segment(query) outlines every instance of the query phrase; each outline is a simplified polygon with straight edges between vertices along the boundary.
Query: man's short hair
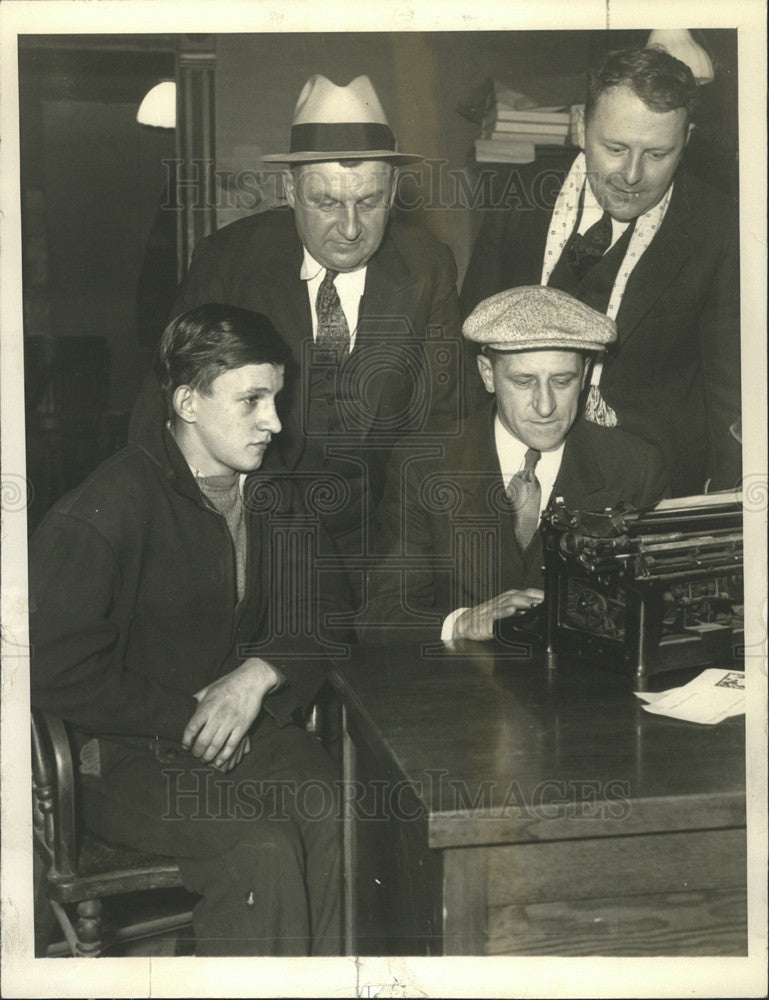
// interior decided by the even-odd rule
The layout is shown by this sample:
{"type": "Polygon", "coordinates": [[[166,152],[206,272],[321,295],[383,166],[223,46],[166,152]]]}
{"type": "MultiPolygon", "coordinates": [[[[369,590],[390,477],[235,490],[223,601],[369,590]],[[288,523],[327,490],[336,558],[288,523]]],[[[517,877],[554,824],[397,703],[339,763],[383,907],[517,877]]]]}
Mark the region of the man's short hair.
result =
{"type": "Polygon", "coordinates": [[[691,121],[698,105],[699,95],[698,86],[691,70],[687,65],[660,48],[652,47],[641,49],[624,49],[611,52],[589,72],[585,110],[585,121],[589,120],[602,93],[617,86],[629,86],[635,95],[650,109],[659,112],[667,112],[682,108],[686,109],[687,123],[691,121]]]}
{"type": "Polygon", "coordinates": [[[156,372],[171,417],[173,413],[171,401],[175,390],[181,385],[187,385],[203,394],[210,393],[213,381],[222,373],[251,364],[271,364],[275,366],[285,366],[291,358],[291,350],[266,316],[245,309],[219,304],[206,304],[183,312],[170,323],[162,335],[155,361],[156,372]]]}

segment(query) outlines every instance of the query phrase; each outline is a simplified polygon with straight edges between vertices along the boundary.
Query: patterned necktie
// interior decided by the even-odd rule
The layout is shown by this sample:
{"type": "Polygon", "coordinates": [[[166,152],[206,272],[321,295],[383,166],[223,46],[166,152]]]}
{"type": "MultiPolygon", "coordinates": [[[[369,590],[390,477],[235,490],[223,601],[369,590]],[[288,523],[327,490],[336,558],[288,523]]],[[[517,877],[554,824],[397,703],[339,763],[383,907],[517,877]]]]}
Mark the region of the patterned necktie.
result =
{"type": "Polygon", "coordinates": [[[350,335],[348,326],[334,282],[338,272],[328,269],[316,295],[317,333],[315,344],[320,353],[331,355],[336,362],[341,362],[348,355],[350,343],[350,335]]]}
{"type": "Polygon", "coordinates": [[[576,279],[581,280],[589,269],[601,259],[609,248],[612,240],[612,219],[606,210],[599,220],[595,223],[583,234],[575,234],[569,250],[568,264],[576,279]]]}
{"type": "Polygon", "coordinates": [[[535,474],[535,467],[541,456],[541,452],[530,447],[526,452],[524,469],[517,473],[511,478],[507,492],[515,513],[515,534],[522,551],[527,548],[533,537],[539,523],[541,496],[541,486],[535,474]]]}

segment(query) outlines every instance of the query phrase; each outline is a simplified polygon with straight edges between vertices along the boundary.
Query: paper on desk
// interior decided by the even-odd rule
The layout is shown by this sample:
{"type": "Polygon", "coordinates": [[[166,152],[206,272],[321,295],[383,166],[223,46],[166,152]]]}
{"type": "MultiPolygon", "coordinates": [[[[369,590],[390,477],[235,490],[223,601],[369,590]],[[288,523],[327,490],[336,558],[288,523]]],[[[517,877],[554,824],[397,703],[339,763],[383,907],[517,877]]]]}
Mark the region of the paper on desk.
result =
{"type": "Polygon", "coordinates": [[[660,693],[637,692],[637,696],[648,703],[643,706],[647,712],[702,724],[716,724],[728,717],[745,712],[744,672],[724,669],[707,669],[688,684],[660,693]]]}
{"type": "MultiPolygon", "coordinates": [[[[655,702],[668,693],[666,692],[635,692],[637,697],[644,701],[651,703],[651,702],[655,702]]],[[[679,688],[674,690],[680,690],[679,688]]]]}

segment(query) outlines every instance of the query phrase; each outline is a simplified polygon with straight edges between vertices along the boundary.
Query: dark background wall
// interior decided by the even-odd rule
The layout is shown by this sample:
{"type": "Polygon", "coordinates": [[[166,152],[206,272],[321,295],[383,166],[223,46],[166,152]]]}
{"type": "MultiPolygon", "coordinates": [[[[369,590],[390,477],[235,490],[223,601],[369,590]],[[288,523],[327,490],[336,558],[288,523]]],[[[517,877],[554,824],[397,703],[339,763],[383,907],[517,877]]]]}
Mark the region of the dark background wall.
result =
{"type": "Polygon", "coordinates": [[[25,45],[20,50],[20,131],[28,477],[35,492],[28,518],[32,527],[56,498],[79,481],[124,439],[125,418],[149,363],[150,352],[139,345],[137,323],[137,289],[143,258],[165,185],[164,160],[174,157],[174,131],[142,127],[135,122],[138,103],[160,77],[174,78],[174,49],[156,51],[140,37],[130,49],[109,48],[97,40],[65,38],[25,45]]]}
{"type": "Polygon", "coordinates": [[[142,97],[160,77],[174,77],[173,52],[113,51],[60,47],[24,49],[20,53],[20,115],[26,323],[26,334],[59,337],[105,337],[115,378],[110,379],[109,404],[112,409],[129,408],[147,360],[137,349],[136,293],[142,259],[165,184],[163,161],[174,157],[174,132],[137,125],[136,112],[142,97]]]}

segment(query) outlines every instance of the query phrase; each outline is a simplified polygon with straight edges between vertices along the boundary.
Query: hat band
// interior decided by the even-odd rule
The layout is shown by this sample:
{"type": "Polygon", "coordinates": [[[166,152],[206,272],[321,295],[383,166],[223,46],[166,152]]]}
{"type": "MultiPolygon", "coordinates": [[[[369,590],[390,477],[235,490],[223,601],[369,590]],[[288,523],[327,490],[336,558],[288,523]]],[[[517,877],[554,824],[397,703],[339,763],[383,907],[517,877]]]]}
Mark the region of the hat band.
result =
{"type": "Polygon", "coordinates": [[[313,152],[344,152],[359,151],[363,153],[376,150],[388,150],[395,151],[395,138],[388,125],[377,123],[304,123],[295,125],[291,129],[290,153],[313,152]]]}

